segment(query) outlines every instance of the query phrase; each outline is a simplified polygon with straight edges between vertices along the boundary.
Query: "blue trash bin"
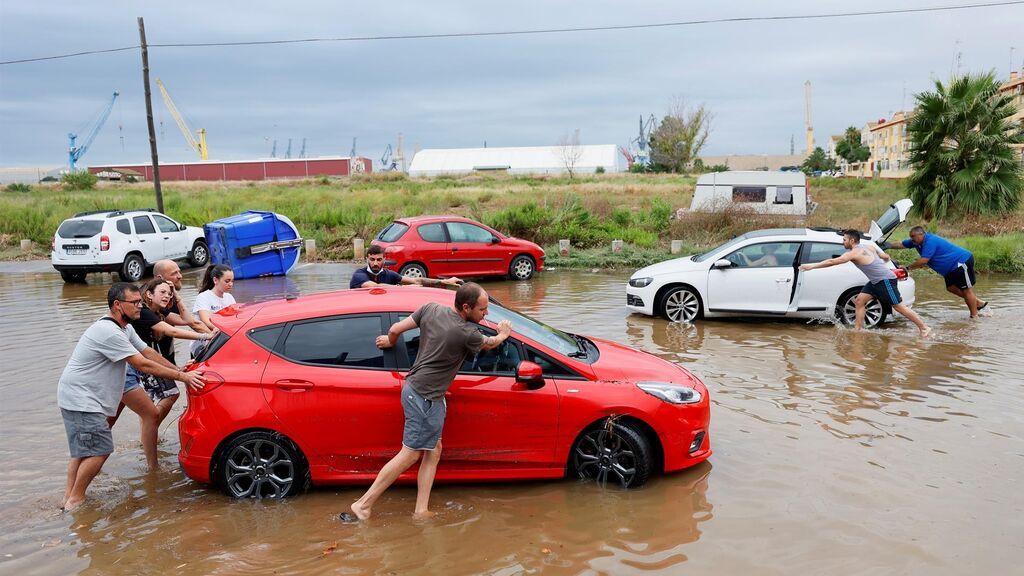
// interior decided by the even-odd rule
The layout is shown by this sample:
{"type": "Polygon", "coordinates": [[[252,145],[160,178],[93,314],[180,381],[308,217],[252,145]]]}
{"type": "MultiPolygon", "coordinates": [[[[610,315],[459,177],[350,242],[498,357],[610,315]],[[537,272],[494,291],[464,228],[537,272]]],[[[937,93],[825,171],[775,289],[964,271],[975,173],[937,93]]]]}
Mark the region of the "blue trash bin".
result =
{"type": "Polygon", "coordinates": [[[212,262],[216,264],[229,264],[232,268],[236,279],[275,275],[285,275],[297,264],[300,255],[302,239],[293,223],[285,216],[271,212],[257,211],[247,211],[241,214],[220,219],[205,225],[204,229],[212,262]]]}

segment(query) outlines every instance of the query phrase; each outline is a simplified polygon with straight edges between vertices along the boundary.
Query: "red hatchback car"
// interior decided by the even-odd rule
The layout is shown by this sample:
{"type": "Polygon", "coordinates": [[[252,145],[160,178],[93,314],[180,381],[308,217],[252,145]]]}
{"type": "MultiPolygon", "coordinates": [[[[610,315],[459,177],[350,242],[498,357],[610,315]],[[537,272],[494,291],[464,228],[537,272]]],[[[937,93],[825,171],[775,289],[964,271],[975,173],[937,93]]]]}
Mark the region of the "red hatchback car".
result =
{"type": "Polygon", "coordinates": [[[463,276],[469,277],[505,275],[517,280],[529,280],[536,271],[544,269],[545,251],[533,242],[506,236],[482,224],[469,219],[453,216],[423,216],[396,220],[381,231],[371,243],[385,249],[385,266],[404,275],[416,277],[463,276]]]}
{"type": "MultiPolygon", "coordinates": [[[[212,317],[221,332],[188,369],[204,371],[208,384],[199,392],[189,391],[189,404],[179,422],[181,467],[192,480],[216,484],[232,497],[283,497],[298,493],[312,484],[369,483],[400,446],[403,426],[400,386],[419,348],[419,329],[404,333],[394,348],[379,350],[374,338],[427,302],[454,304],[454,291],[415,287],[377,287],[326,293],[229,308],[212,317]]],[[[612,342],[561,332],[492,301],[481,331],[493,336],[497,323],[506,318],[512,322],[513,335],[498,348],[468,358],[447,393],[448,413],[437,481],[483,481],[575,477],[630,487],[642,485],[652,472],[675,471],[694,465],[710,457],[708,392],[703,383],[685,369],[650,354],[612,342]]],[[[399,478],[414,483],[415,469],[399,478]]]]}

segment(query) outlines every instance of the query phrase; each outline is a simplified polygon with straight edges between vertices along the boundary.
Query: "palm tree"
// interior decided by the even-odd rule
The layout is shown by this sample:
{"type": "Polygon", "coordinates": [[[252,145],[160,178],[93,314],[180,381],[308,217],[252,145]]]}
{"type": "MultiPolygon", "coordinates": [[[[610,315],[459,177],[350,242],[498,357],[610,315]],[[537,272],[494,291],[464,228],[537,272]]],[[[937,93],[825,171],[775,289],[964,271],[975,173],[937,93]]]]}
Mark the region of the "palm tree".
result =
{"type": "Polygon", "coordinates": [[[1024,142],[1024,128],[1009,121],[1015,111],[1009,94],[998,94],[999,83],[993,72],[985,74],[955,77],[947,86],[936,80],[936,91],[916,94],[917,109],[908,123],[909,159],[913,171],[906,184],[916,207],[926,219],[960,215],[1010,212],[1020,204],[1024,176],[1017,154],[1010,145],[1024,142]]]}

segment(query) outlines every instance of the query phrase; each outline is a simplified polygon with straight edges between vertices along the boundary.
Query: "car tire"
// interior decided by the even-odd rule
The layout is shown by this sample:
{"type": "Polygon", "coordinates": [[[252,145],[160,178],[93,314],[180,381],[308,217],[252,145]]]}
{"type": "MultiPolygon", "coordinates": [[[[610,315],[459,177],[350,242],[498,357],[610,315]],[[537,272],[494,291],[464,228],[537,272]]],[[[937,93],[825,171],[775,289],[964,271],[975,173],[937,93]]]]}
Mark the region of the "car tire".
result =
{"type": "Polygon", "coordinates": [[[666,291],[662,296],[658,305],[658,312],[669,321],[690,323],[702,317],[702,310],[701,299],[694,289],[686,286],[676,286],[666,291]]]}
{"type": "Polygon", "coordinates": [[[308,466],[300,450],[286,437],[279,433],[264,431],[252,431],[237,436],[220,450],[211,475],[216,484],[229,496],[235,498],[279,499],[296,495],[307,489],[310,483],[308,466]]]}
{"type": "Polygon", "coordinates": [[[197,240],[194,244],[192,249],[188,255],[188,261],[192,267],[203,267],[207,265],[210,259],[208,247],[205,241],[201,240],[197,240]]]}
{"type": "Polygon", "coordinates": [[[427,270],[423,264],[413,262],[415,263],[408,263],[401,267],[400,272],[401,275],[413,278],[424,278],[428,277],[427,270]]]}
{"type": "Polygon", "coordinates": [[[509,275],[510,279],[523,281],[531,279],[534,274],[536,266],[533,259],[527,255],[517,255],[511,262],[509,269],[509,275]]]}
{"type": "Polygon", "coordinates": [[[137,254],[129,254],[125,259],[122,266],[118,271],[118,275],[121,281],[134,283],[140,281],[144,276],[146,269],[145,261],[137,254]]]}
{"type": "MultiPolygon", "coordinates": [[[[855,325],[855,311],[856,309],[855,300],[860,291],[856,289],[848,291],[842,295],[837,303],[836,312],[836,318],[843,324],[849,326],[855,325]]],[[[871,299],[866,306],[864,327],[869,329],[878,327],[883,323],[890,310],[877,299],[871,299]]]]}
{"type": "Polygon", "coordinates": [[[629,424],[606,420],[600,425],[586,430],[575,442],[570,455],[572,472],[582,481],[593,481],[604,487],[610,482],[625,489],[635,488],[643,485],[648,479],[653,468],[653,459],[649,441],[644,434],[629,424]]]}
{"type": "Polygon", "coordinates": [[[86,273],[84,272],[80,272],[60,271],[60,275],[65,283],[85,283],[86,273]]]}

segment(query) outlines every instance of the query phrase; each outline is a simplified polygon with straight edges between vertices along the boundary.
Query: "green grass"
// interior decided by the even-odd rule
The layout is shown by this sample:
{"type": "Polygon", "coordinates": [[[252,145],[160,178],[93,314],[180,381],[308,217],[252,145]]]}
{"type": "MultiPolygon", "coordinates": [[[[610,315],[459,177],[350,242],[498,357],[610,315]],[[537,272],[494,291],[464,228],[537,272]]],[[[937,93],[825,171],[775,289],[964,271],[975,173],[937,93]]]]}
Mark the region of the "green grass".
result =
{"type": "MultiPolygon", "coordinates": [[[[454,214],[470,217],[549,248],[549,265],[590,267],[637,266],[668,258],[670,238],[684,241],[687,254],[710,247],[754,228],[797,225],[868,228],[869,222],[906,193],[901,181],[819,178],[810,180],[810,194],[820,207],[806,220],[758,217],[745,213],[689,214],[679,220],[669,218],[679,207],[689,207],[696,178],[683,175],[645,174],[584,175],[575,178],[548,176],[469,175],[460,177],[410,178],[398,172],[343,178],[320,177],[300,181],[233,183],[166,183],[163,188],[166,213],[184,223],[196,226],[250,209],[280,212],[294,221],[303,237],[316,239],[321,259],[334,260],[352,258],[352,238],[372,239],[392,218],[428,214],[454,214]],[[574,249],[571,258],[561,259],[553,247],[563,238],[571,239],[574,249]],[[627,243],[623,253],[612,254],[609,243],[617,238],[627,243]]],[[[0,251],[26,237],[47,248],[59,222],[79,211],[156,206],[151,184],[100,183],[95,190],[65,190],[57,184],[32,186],[31,191],[0,191],[0,251]]],[[[966,235],[965,244],[975,252],[978,270],[1014,272],[1024,268],[1020,232],[1024,227],[1024,211],[1006,217],[955,222],[928,223],[929,229],[954,240],[966,235]]],[[[898,230],[894,237],[905,237],[905,230],[898,230]]]]}

